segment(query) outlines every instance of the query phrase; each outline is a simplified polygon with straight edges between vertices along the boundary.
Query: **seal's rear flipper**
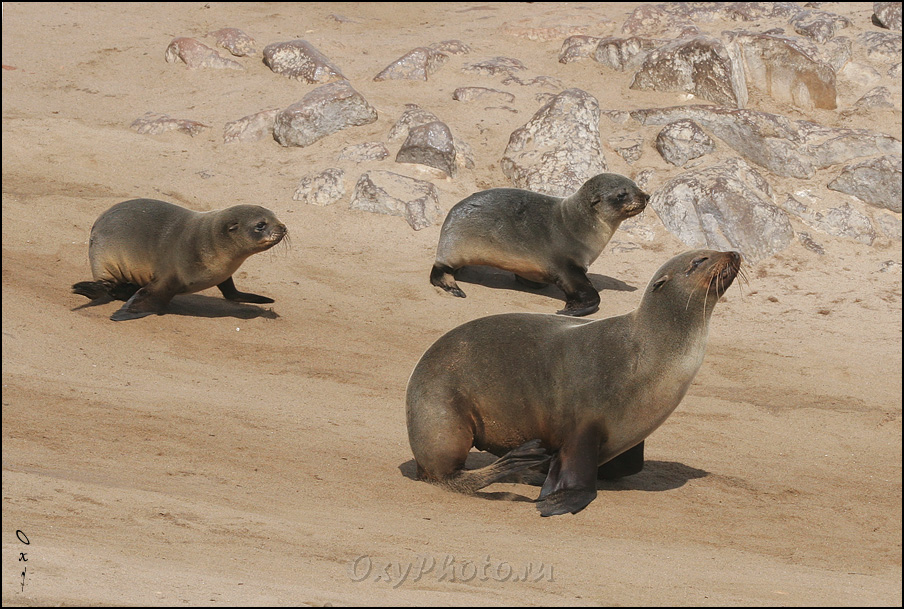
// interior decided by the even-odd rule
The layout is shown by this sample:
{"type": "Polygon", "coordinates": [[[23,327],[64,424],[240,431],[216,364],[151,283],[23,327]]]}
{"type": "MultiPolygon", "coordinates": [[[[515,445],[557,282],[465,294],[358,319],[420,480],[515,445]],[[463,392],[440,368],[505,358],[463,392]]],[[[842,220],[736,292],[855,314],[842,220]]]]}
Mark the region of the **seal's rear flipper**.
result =
{"type": "Polygon", "coordinates": [[[109,318],[114,321],[120,321],[136,319],[155,314],[162,314],[174,294],[161,294],[158,290],[148,289],[154,284],[150,284],[141,288],[117,311],[109,318]]]}
{"type": "Polygon", "coordinates": [[[600,480],[611,480],[639,473],[643,467],[644,441],[640,443],[598,467],[597,478],[600,480]]]}
{"type": "Polygon", "coordinates": [[[84,296],[92,300],[105,297],[109,299],[113,299],[109,290],[110,286],[107,282],[99,281],[84,281],[73,284],[72,288],[72,293],[84,296]]]}
{"type": "Polygon", "coordinates": [[[491,484],[514,474],[535,466],[542,465],[551,458],[540,445],[540,439],[530,441],[507,453],[491,464],[475,470],[461,470],[453,476],[442,481],[443,484],[453,490],[464,493],[472,493],[491,484]]]}
{"type": "Polygon", "coordinates": [[[261,304],[274,303],[273,299],[255,294],[242,292],[238,291],[231,276],[229,278],[217,285],[221,292],[225,298],[237,302],[261,304]]]}
{"type": "Polygon", "coordinates": [[[455,296],[463,298],[466,297],[465,293],[460,289],[454,279],[452,268],[444,265],[435,264],[431,270],[430,279],[431,284],[441,288],[455,296]]]}
{"type": "Polygon", "coordinates": [[[139,286],[131,283],[115,283],[105,280],[97,281],[85,281],[76,283],[72,287],[73,293],[85,296],[93,300],[102,299],[104,303],[113,300],[122,300],[127,301],[140,289],[139,286]]]}
{"type": "Polygon", "coordinates": [[[597,497],[597,490],[562,489],[551,493],[547,495],[536,503],[536,507],[544,517],[569,513],[575,514],[583,509],[597,497]]]}

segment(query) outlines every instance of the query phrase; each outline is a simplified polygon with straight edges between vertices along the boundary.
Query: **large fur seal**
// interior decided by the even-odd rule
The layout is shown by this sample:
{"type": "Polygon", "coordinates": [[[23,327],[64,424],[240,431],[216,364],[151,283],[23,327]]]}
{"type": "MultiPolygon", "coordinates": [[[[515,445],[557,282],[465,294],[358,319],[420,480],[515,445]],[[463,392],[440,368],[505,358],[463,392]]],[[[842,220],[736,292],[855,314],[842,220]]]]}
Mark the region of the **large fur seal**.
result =
{"type": "Polygon", "coordinates": [[[712,309],[741,269],[739,253],[696,250],[673,257],[654,274],[636,311],[596,321],[533,313],[507,313],[476,319],[451,330],[429,347],[412,372],[407,389],[407,427],[419,478],[468,494],[517,472],[548,463],[548,473],[536,504],[543,516],[579,512],[597,496],[596,479],[634,473],[642,467],[643,440],[663,423],[682,400],[703,360],[712,309]],[[469,471],[462,469],[472,446],[502,457],[486,467],[469,471]]]}
{"type": "Polygon", "coordinates": [[[154,314],[161,314],[175,295],[196,292],[215,286],[230,300],[260,304],[274,302],[268,297],[237,291],[232,276],[249,256],[266,250],[280,242],[287,233],[287,229],[270,210],[254,205],[239,205],[217,211],[197,212],[167,202],[151,199],[135,199],[118,203],[100,215],[92,227],[89,242],[89,257],[93,280],[73,284],[73,292],[93,299],[118,299],[127,301],[111,318],[116,321],[135,319],[154,314]]]}
{"type": "Polygon", "coordinates": [[[475,193],[453,206],[444,221],[430,278],[431,283],[459,297],[466,297],[454,280],[454,272],[467,265],[489,265],[513,272],[520,281],[532,287],[555,283],[566,294],[566,306],[557,313],[574,316],[589,315],[598,309],[600,297],[587,275],[587,269],[599,256],[622,221],[643,211],[649,198],[632,180],[618,174],[604,173],[587,180],[577,192],[566,198],[555,197],[517,188],[496,188],[475,193]]]}

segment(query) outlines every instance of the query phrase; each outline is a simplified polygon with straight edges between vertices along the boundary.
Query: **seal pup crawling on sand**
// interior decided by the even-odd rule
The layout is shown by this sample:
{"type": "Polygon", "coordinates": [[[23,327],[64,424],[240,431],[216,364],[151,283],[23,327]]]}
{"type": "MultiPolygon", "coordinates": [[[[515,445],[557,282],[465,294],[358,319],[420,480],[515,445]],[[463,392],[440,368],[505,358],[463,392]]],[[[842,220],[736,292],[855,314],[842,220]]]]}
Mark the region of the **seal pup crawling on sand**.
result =
{"type": "Polygon", "coordinates": [[[654,274],[637,309],[628,314],[597,320],[577,319],[548,314],[510,313],[478,318],[444,334],[425,352],[409,378],[406,402],[407,428],[419,478],[469,494],[520,471],[548,463],[548,473],[536,505],[543,516],[579,512],[597,496],[596,481],[608,463],[624,454],[633,462],[645,438],[658,428],[680,403],[704,359],[710,317],[717,302],[740,271],[741,257],[737,252],[695,250],[673,257],[654,274]],[[486,467],[468,471],[463,467],[472,446],[501,457],[486,467]]]}
{"type": "Polygon", "coordinates": [[[589,315],[598,309],[600,297],[587,275],[587,269],[599,256],[622,221],[643,212],[649,198],[633,181],[619,174],[602,173],[586,181],[576,193],[564,198],[550,196],[523,189],[498,188],[476,192],[453,206],[442,225],[435,261],[430,277],[431,283],[459,297],[466,297],[455,281],[454,274],[460,268],[471,265],[487,265],[513,272],[519,281],[532,287],[555,284],[566,294],[566,306],[557,313],[574,316],[589,315]]]}
{"type": "Polygon", "coordinates": [[[270,210],[256,205],[239,205],[216,211],[196,212],[171,203],[152,199],[135,199],[116,204],[100,215],[92,227],[89,242],[89,260],[94,280],[75,283],[71,291],[94,300],[105,298],[127,301],[110,319],[116,321],[135,319],[154,314],[162,314],[173,297],[178,294],[192,293],[217,286],[225,298],[233,301],[262,304],[275,302],[269,297],[237,291],[232,276],[246,259],[279,243],[287,235],[287,229],[270,210]]]}

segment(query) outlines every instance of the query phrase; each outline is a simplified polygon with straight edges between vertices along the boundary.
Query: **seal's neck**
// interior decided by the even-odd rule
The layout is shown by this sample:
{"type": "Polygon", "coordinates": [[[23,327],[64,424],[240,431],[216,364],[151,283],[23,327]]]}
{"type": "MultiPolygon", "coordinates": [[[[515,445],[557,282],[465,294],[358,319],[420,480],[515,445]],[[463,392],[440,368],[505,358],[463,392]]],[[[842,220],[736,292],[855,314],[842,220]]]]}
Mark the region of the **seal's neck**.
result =
{"type": "Polygon", "coordinates": [[[568,232],[570,237],[584,245],[587,251],[588,265],[598,257],[608,243],[621,221],[614,223],[605,222],[593,208],[580,202],[580,197],[576,194],[560,200],[559,206],[560,224],[568,232]]]}

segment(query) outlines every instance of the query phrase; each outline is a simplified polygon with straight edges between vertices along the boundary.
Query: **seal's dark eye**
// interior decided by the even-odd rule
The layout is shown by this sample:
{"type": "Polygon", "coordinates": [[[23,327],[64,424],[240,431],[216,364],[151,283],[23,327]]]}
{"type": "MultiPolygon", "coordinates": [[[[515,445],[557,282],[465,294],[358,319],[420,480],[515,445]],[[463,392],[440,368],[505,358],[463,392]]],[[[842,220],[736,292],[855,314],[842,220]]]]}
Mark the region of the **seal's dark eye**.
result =
{"type": "Polygon", "coordinates": [[[623,202],[628,199],[628,193],[623,191],[616,195],[616,199],[620,202],[623,202]]]}
{"type": "Polygon", "coordinates": [[[265,221],[261,221],[255,226],[255,230],[259,232],[263,230],[267,227],[267,223],[265,221]]]}
{"type": "Polygon", "coordinates": [[[694,259],[691,263],[689,270],[688,268],[687,275],[688,275],[698,268],[698,266],[709,258],[704,256],[705,257],[701,257],[694,259]]]}

